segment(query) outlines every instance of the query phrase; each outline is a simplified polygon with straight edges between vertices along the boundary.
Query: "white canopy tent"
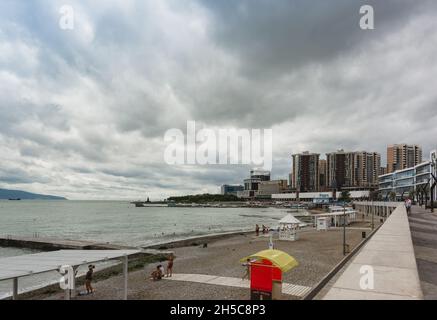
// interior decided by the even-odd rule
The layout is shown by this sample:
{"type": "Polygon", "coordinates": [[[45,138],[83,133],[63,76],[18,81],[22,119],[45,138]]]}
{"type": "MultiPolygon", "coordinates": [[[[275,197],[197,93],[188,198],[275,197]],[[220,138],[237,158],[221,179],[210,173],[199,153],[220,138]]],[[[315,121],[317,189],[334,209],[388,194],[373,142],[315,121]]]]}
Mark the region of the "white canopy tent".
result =
{"type": "Polygon", "coordinates": [[[290,241],[294,241],[298,239],[297,231],[301,226],[305,226],[306,224],[302,222],[293,216],[292,214],[289,214],[279,221],[279,239],[282,240],[290,241]]]}
{"type": "MultiPolygon", "coordinates": [[[[124,281],[124,299],[127,300],[128,274],[128,256],[142,252],[139,250],[58,250],[60,251],[45,252],[34,254],[24,255],[4,258],[0,258],[0,280],[13,280],[13,299],[18,299],[18,278],[51,271],[59,271],[64,266],[69,266],[73,268],[77,268],[81,265],[116,259],[121,259],[123,263],[124,281]]],[[[66,290],[66,299],[70,299],[70,290],[66,290]]]]}

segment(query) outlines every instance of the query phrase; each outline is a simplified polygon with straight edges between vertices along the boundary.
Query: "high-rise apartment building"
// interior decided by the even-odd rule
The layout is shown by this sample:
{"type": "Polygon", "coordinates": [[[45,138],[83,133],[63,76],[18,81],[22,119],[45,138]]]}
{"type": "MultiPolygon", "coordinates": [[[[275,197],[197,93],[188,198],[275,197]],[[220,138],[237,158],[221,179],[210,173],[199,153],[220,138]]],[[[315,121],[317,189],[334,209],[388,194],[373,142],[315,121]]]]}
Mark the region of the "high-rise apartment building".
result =
{"type": "Polygon", "coordinates": [[[378,178],[380,171],[381,161],[381,157],[379,153],[362,151],[360,152],[346,152],[343,150],[339,150],[339,151],[327,154],[327,187],[332,190],[352,189],[375,188],[378,184],[378,178]]]}
{"type": "Polygon", "coordinates": [[[306,152],[292,155],[293,160],[292,175],[292,188],[300,192],[315,192],[319,191],[319,158],[320,154],[306,152]]]}
{"type": "Polygon", "coordinates": [[[334,190],[341,190],[346,183],[346,163],[348,162],[346,158],[348,154],[343,150],[339,150],[339,151],[331,153],[326,154],[327,168],[327,188],[334,190]]]}
{"type": "Polygon", "coordinates": [[[321,159],[319,161],[319,184],[320,190],[318,191],[326,191],[327,189],[327,160],[321,159]]]}
{"type": "Polygon", "coordinates": [[[422,162],[422,149],[419,145],[396,144],[394,145],[389,145],[387,148],[387,174],[395,171],[409,168],[414,167],[422,162]]]}
{"type": "Polygon", "coordinates": [[[381,161],[381,157],[379,153],[374,152],[368,153],[370,152],[358,152],[354,153],[354,174],[353,174],[351,187],[366,188],[376,187],[378,183],[378,177],[380,173],[381,161]]]}

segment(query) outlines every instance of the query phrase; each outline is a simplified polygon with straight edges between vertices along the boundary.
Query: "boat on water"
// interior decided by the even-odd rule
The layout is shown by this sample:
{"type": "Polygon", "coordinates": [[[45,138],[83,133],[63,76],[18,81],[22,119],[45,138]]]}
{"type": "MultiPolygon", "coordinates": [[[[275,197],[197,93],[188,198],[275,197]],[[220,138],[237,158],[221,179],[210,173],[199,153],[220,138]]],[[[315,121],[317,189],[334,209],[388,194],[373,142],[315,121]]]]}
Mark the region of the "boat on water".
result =
{"type": "Polygon", "coordinates": [[[7,199],[10,201],[21,201],[21,198],[9,198],[11,199],[7,199]]]}

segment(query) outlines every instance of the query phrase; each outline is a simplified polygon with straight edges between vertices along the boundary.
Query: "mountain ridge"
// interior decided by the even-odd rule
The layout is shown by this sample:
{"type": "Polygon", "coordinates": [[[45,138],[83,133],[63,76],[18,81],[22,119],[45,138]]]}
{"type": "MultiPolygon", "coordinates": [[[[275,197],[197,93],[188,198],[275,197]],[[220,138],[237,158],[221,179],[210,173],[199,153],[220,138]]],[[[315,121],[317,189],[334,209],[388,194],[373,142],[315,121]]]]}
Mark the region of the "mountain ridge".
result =
{"type": "Polygon", "coordinates": [[[67,200],[66,198],[58,196],[39,194],[24,191],[20,190],[12,190],[4,189],[0,188],[0,200],[16,199],[27,200],[67,200]]]}

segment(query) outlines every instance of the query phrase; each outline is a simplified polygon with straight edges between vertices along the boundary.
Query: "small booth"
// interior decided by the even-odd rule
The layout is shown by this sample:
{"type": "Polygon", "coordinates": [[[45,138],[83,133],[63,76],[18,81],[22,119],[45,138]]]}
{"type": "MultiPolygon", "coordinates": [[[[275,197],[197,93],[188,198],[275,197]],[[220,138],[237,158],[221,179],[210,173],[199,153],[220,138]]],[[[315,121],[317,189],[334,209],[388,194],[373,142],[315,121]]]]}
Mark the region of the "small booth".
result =
{"type": "Polygon", "coordinates": [[[303,223],[292,215],[293,214],[288,214],[288,215],[279,221],[279,240],[292,241],[294,241],[298,239],[298,231],[303,223]]]}
{"type": "Polygon", "coordinates": [[[345,224],[348,225],[356,221],[357,217],[356,215],[356,211],[352,210],[348,210],[344,211],[336,211],[320,214],[315,215],[315,222],[317,230],[326,230],[330,228],[341,227],[345,224]]]}
{"type": "Polygon", "coordinates": [[[257,253],[239,260],[246,263],[249,259],[250,273],[250,280],[251,300],[279,300],[282,295],[282,273],[287,272],[297,266],[298,266],[298,262],[292,257],[283,251],[268,249],[257,253]]]}
{"type": "Polygon", "coordinates": [[[329,224],[328,219],[327,217],[317,217],[316,220],[316,227],[317,231],[327,231],[328,229],[329,224]]]}

